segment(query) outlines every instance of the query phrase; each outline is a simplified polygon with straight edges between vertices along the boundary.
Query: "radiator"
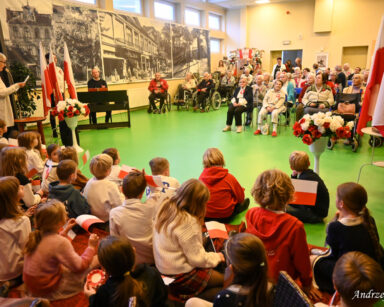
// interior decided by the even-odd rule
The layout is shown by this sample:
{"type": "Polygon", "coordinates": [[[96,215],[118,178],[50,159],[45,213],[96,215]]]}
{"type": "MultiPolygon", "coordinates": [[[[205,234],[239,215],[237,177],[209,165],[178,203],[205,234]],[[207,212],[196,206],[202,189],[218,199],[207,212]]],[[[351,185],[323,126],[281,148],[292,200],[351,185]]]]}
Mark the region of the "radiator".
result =
{"type": "Polygon", "coordinates": [[[130,107],[130,108],[134,108],[144,106],[148,106],[149,102],[148,98],[149,94],[147,87],[142,87],[138,88],[127,89],[129,99],[130,107]]]}

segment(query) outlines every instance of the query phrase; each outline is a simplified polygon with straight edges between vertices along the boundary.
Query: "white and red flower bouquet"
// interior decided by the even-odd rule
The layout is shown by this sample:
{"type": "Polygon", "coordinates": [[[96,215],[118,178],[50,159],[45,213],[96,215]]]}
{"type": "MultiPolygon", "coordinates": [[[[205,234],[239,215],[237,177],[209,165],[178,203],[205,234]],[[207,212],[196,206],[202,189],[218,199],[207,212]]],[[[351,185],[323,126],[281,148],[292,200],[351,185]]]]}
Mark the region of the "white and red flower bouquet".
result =
{"type": "Polygon", "coordinates": [[[321,137],[329,137],[337,139],[340,138],[351,138],[351,131],[354,126],[354,122],[352,121],[345,123],[344,119],[340,116],[334,115],[330,112],[324,113],[320,112],[312,115],[308,114],[304,115],[302,119],[294,124],[293,129],[293,134],[297,137],[301,137],[304,144],[310,145],[314,142],[321,137]]]}
{"type": "Polygon", "coordinates": [[[88,116],[90,112],[90,111],[87,105],[78,101],[77,99],[71,99],[69,98],[64,101],[59,101],[52,113],[55,117],[57,115],[60,121],[62,121],[66,118],[71,118],[75,116],[79,116],[81,115],[88,116]]]}

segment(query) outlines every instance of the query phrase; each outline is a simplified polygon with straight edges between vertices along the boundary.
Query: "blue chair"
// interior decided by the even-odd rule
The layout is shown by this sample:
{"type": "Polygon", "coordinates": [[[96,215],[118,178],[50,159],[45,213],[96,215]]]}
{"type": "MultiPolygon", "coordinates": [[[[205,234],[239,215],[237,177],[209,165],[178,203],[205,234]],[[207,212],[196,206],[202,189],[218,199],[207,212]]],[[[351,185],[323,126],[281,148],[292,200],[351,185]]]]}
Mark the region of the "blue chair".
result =
{"type": "Polygon", "coordinates": [[[296,96],[297,98],[300,94],[302,90],[302,88],[300,87],[296,87],[295,90],[296,96]]]}
{"type": "Polygon", "coordinates": [[[348,80],[347,84],[349,85],[347,86],[352,86],[352,80],[348,80]]]}

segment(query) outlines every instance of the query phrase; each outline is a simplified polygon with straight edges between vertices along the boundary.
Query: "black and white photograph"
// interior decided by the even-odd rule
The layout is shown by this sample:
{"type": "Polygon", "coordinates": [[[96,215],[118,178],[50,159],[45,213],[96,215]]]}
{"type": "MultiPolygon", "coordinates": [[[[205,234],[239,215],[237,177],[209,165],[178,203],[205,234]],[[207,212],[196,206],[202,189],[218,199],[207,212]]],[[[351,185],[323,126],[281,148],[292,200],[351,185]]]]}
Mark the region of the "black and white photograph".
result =
{"type": "Polygon", "coordinates": [[[319,66],[320,69],[324,69],[324,68],[328,67],[328,53],[319,53],[317,54],[316,55],[316,62],[319,66]]]}

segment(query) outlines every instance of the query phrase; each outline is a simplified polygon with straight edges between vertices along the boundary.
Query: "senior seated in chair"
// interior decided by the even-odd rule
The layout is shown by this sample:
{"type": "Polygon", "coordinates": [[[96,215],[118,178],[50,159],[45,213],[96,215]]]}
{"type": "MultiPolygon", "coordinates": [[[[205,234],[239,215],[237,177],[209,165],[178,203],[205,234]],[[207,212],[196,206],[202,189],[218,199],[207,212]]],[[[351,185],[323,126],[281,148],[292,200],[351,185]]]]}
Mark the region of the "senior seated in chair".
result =
{"type": "Polygon", "coordinates": [[[178,101],[175,102],[178,104],[182,104],[186,101],[184,101],[185,93],[187,92],[191,93],[196,87],[196,82],[192,74],[193,73],[188,72],[186,75],[184,82],[178,86],[178,97],[179,97],[178,101]]]}
{"type": "Polygon", "coordinates": [[[237,133],[242,133],[242,113],[246,111],[252,112],[253,106],[253,99],[252,88],[249,86],[247,86],[247,78],[242,78],[239,83],[239,87],[235,91],[231,103],[228,107],[227,116],[226,126],[223,130],[223,132],[230,131],[233,120],[233,117],[235,117],[235,124],[237,127],[237,133]]]}
{"type": "Polygon", "coordinates": [[[149,97],[150,103],[150,108],[147,110],[150,114],[153,110],[153,113],[160,113],[162,109],[165,100],[167,96],[168,85],[167,81],[161,78],[161,74],[159,72],[155,74],[155,78],[150,82],[148,89],[151,93],[149,97]],[[155,101],[156,97],[160,99],[160,102],[159,111],[156,106],[155,101]]]}
{"type": "Polygon", "coordinates": [[[262,124],[268,113],[271,113],[273,128],[272,136],[274,137],[277,136],[277,130],[278,118],[280,113],[286,110],[284,103],[286,94],[282,91],[283,81],[277,79],[274,83],[274,88],[269,90],[265,96],[263,102],[263,106],[259,113],[258,118],[258,125],[257,129],[254,133],[255,136],[261,134],[262,124]]]}
{"type": "Polygon", "coordinates": [[[235,85],[235,79],[232,75],[232,71],[227,71],[226,75],[221,79],[220,86],[218,90],[222,98],[222,100],[227,100],[227,99],[230,94],[232,90],[235,85]]]}
{"type": "MultiPolygon", "coordinates": [[[[205,108],[206,100],[209,96],[211,88],[212,90],[215,86],[215,85],[210,74],[206,71],[203,76],[203,80],[197,85],[197,99],[198,103],[200,110],[200,112],[205,112],[205,108]]],[[[194,105],[194,111],[196,111],[198,107],[198,106],[194,105]]]]}
{"type": "Polygon", "coordinates": [[[307,89],[302,100],[304,107],[304,114],[312,114],[320,112],[325,112],[329,111],[329,109],[334,103],[334,98],[332,92],[332,90],[326,83],[327,80],[324,80],[325,75],[322,73],[318,73],[315,78],[315,84],[307,88],[307,89]]]}
{"type": "Polygon", "coordinates": [[[348,94],[359,94],[361,95],[361,99],[360,104],[361,105],[364,98],[365,88],[365,86],[363,86],[363,75],[361,74],[354,74],[352,78],[352,85],[346,88],[344,88],[343,93],[348,94]]]}
{"type": "MultiPolygon", "coordinates": [[[[264,97],[268,89],[264,83],[263,84],[263,79],[264,79],[262,75],[257,75],[255,84],[252,85],[253,93],[253,106],[260,109],[262,106],[264,97]]],[[[245,125],[248,126],[251,124],[253,117],[253,110],[251,111],[247,111],[247,120],[245,125]]]]}
{"type": "Polygon", "coordinates": [[[244,71],[245,72],[241,75],[240,79],[245,78],[247,79],[247,85],[251,85],[253,81],[253,77],[251,73],[250,74],[250,70],[249,68],[245,68],[244,71]]]}

